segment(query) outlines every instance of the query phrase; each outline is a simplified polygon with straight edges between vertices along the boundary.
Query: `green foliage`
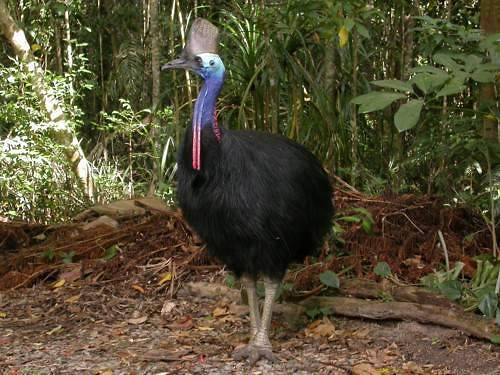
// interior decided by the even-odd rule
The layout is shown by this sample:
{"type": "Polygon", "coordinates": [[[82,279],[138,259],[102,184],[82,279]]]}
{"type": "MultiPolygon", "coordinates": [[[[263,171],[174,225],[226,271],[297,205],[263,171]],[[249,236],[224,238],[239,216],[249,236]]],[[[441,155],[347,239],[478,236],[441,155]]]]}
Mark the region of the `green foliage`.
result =
{"type": "Polygon", "coordinates": [[[349,223],[361,223],[361,226],[368,235],[373,233],[374,220],[370,212],[364,208],[360,207],[356,207],[351,210],[355,212],[355,214],[347,216],[341,216],[337,218],[337,221],[343,221],[349,223]]]}
{"type": "Polygon", "coordinates": [[[500,303],[495,288],[500,271],[500,262],[492,263],[491,258],[483,256],[476,258],[477,266],[476,272],[471,280],[467,280],[460,277],[464,264],[460,262],[456,262],[454,268],[448,271],[437,271],[432,274],[424,276],[421,280],[422,284],[428,288],[437,291],[451,300],[460,302],[465,305],[467,310],[478,310],[486,316],[495,320],[500,326],[500,303]]]}
{"type": "Polygon", "coordinates": [[[383,92],[374,92],[362,95],[355,98],[350,101],[354,104],[360,104],[359,113],[367,113],[384,109],[392,103],[399,99],[405,98],[406,96],[402,94],[397,93],[383,92]]]}
{"type": "Polygon", "coordinates": [[[75,255],[75,253],[74,251],[71,251],[67,252],[62,252],[60,256],[64,264],[68,264],[73,263],[73,259],[75,255]]]}
{"type": "Polygon", "coordinates": [[[235,286],[236,280],[233,274],[232,273],[228,273],[226,276],[225,281],[226,285],[230,288],[234,288],[235,286]]]}
{"type": "Polygon", "coordinates": [[[325,271],[319,275],[319,278],[322,283],[328,287],[338,289],[340,286],[340,280],[338,276],[335,272],[331,271],[325,271]]]}
{"type": "Polygon", "coordinates": [[[374,273],[379,276],[386,278],[390,276],[392,272],[390,266],[385,262],[378,262],[375,267],[374,269],[374,273]]]}
{"type": "MultiPolygon", "coordinates": [[[[85,205],[86,201],[61,147],[55,143],[51,136],[54,124],[48,121],[41,109],[42,105],[37,97],[30,91],[25,92],[24,88],[29,88],[29,81],[18,65],[10,67],[0,66],[0,95],[2,104],[0,108],[0,171],[0,214],[12,219],[31,220],[43,222],[54,222],[68,217],[85,205]]],[[[54,92],[59,95],[63,95],[59,90],[63,90],[65,85],[54,85],[54,92]]]]}
{"type": "Polygon", "coordinates": [[[55,254],[53,250],[49,248],[50,249],[45,250],[42,254],[42,258],[46,259],[46,261],[50,263],[55,258],[55,254]]]}
{"type": "Polygon", "coordinates": [[[114,245],[106,249],[103,259],[108,261],[114,258],[118,253],[120,249],[119,249],[118,245],[114,245]]]}
{"type": "Polygon", "coordinates": [[[425,101],[414,99],[410,100],[399,108],[394,117],[395,125],[400,132],[410,129],[416,125],[420,116],[424,102],[425,101]]]}
{"type": "Polygon", "coordinates": [[[331,308],[327,307],[319,308],[321,307],[314,307],[306,310],[306,313],[310,319],[315,319],[320,316],[326,316],[331,314],[331,308]]]}

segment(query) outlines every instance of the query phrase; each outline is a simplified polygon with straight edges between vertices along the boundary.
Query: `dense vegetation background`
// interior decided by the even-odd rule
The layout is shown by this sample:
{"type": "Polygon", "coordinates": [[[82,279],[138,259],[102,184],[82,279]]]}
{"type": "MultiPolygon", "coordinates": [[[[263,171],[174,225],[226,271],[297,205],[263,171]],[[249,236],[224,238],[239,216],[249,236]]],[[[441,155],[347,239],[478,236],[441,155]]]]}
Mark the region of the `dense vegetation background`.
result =
{"type": "Polygon", "coordinates": [[[224,126],[281,133],[307,146],[321,159],[327,169],[360,190],[370,193],[418,193],[442,196],[448,203],[464,205],[481,214],[488,229],[494,233],[496,216],[500,213],[500,167],[498,86],[500,53],[499,3],[494,0],[379,1],[375,0],[190,1],[168,0],[119,1],[115,0],[1,0],[0,84],[0,217],[51,222],[65,219],[92,201],[104,202],[125,197],[154,194],[171,201],[174,189],[175,155],[184,127],[188,124],[200,80],[185,72],[160,72],[160,64],[179,54],[190,22],[197,16],[208,18],[223,29],[221,55],[229,71],[219,104],[219,117],[224,126]]]}

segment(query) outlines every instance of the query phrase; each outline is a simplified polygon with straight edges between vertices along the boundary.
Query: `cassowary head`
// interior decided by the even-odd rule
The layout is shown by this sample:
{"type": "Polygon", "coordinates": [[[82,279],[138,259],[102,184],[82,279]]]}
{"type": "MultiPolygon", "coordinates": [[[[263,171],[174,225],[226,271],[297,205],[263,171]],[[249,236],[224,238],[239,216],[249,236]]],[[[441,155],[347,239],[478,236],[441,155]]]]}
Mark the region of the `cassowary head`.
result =
{"type": "Polygon", "coordinates": [[[176,68],[187,69],[196,73],[206,80],[212,77],[223,78],[225,67],[217,52],[219,32],[215,26],[206,20],[199,18],[193,22],[186,45],[182,53],[180,58],[173,60],[162,66],[162,70],[176,68]]]}

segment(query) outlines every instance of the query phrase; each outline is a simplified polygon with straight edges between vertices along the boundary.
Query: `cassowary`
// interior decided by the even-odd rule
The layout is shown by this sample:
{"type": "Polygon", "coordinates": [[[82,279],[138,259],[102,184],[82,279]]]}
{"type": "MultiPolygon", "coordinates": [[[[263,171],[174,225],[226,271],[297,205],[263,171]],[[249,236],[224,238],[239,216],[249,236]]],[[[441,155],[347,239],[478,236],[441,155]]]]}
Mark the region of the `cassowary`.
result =
{"type": "Polygon", "coordinates": [[[191,126],[187,128],[178,158],[177,183],[177,198],[185,219],[206,244],[210,253],[218,258],[241,279],[247,291],[250,311],[251,329],[251,340],[247,346],[236,349],[232,356],[236,359],[248,358],[252,364],[262,357],[273,360],[272,348],[268,335],[271,322],[272,307],[280,283],[290,262],[301,262],[320,246],[329,228],[332,214],[331,189],[326,173],[316,158],[304,147],[282,136],[252,131],[234,131],[218,126],[215,111],[216,101],[224,81],[225,67],[217,53],[218,41],[218,29],[208,21],[199,18],[194,21],[181,57],[164,65],[161,69],[178,68],[189,69],[203,78],[204,83],[197,98],[191,126]],[[265,299],[261,317],[256,294],[256,281],[258,276],[264,277],[265,299]]]}

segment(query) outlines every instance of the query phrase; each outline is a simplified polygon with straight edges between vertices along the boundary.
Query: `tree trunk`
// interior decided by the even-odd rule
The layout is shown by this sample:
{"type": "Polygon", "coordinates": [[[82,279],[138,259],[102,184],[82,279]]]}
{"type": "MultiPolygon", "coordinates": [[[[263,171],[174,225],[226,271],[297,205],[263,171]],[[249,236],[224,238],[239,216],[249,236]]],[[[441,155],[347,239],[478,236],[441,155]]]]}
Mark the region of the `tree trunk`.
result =
{"type": "MultiPolygon", "coordinates": [[[[357,185],[358,173],[358,127],[357,120],[356,107],[351,105],[351,143],[352,165],[352,178],[351,183],[354,187],[357,185]]],[[[352,35],[352,97],[357,97],[358,71],[359,59],[358,42],[358,38],[357,31],[353,28],[352,35]]]]}
{"type": "Polygon", "coordinates": [[[53,20],[53,26],[55,33],[54,37],[56,46],[56,62],[57,72],[62,75],[63,73],[62,53],[61,38],[59,26],[57,20],[53,20]]]}
{"type": "Polygon", "coordinates": [[[90,167],[76,136],[73,132],[56,97],[52,96],[44,81],[44,72],[40,65],[34,58],[30,50],[30,46],[26,38],[23,30],[19,28],[11,16],[4,0],[0,0],[0,30],[12,46],[17,56],[23,63],[23,69],[29,74],[33,88],[42,102],[44,107],[53,126],[51,135],[56,142],[63,146],[65,154],[75,174],[79,179],[88,197],[93,200],[93,180],[90,167]]]}
{"type": "MultiPolygon", "coordinates": [[[[500,2],[497,0],[481,0],[480,7],[480,26],[486,36],[500,32],[500,2]]],[[[494,83],[481,83],[480,96],[481,107],[486,111],[497,105],[496,91],[494,83]]],[[[495,141],[500,142],[500,137],[499,124],[495,118],[488,114],[483,115],[483,124],[482,135],[484,139],[497,140],[495,141]]]]}
{"type": "Polygon", "coordinates": [[[150,0],[150,15],[151,19],[150,20],[151,24],[150,29],[151,46],[152,76],[152,110],[154,114],[160,103],[160,45],[159,38],[158,15],[159,0],[150,0]]]}
{"type": "MultiPolygon", "coordinates": [[[[158,129],[159,125],[156,115],[160,102],[160,49],[158,17],[159,0],[150,0],[150,30],[149,34],[151,42],[151,57],[152,79],[152,118],[150,132],[151,143],[153,148],[158,148],[158,129]]],[[[148,195],[153,195],[158,181],[161,177],[161,171],[157,159],[153,159],[155,173],[152,174],[148,195]]],[[[157,155],[160,153],[154,153],[157,155]]]]}
{"type": "Polygon", "coordinates": [[[69,86],[71,102],[73,102],[74,95],[73,80],[71,73],[73,69],[73,54],[71,42],[71,31],[69,13],[68,6],[69,8],[69,1],[66,1],[66,8],[64,13],[66,41],[67,63],[67,67],[68,67],[67,71],[69,74],[70,80],[70,84],[69,86]]]}

